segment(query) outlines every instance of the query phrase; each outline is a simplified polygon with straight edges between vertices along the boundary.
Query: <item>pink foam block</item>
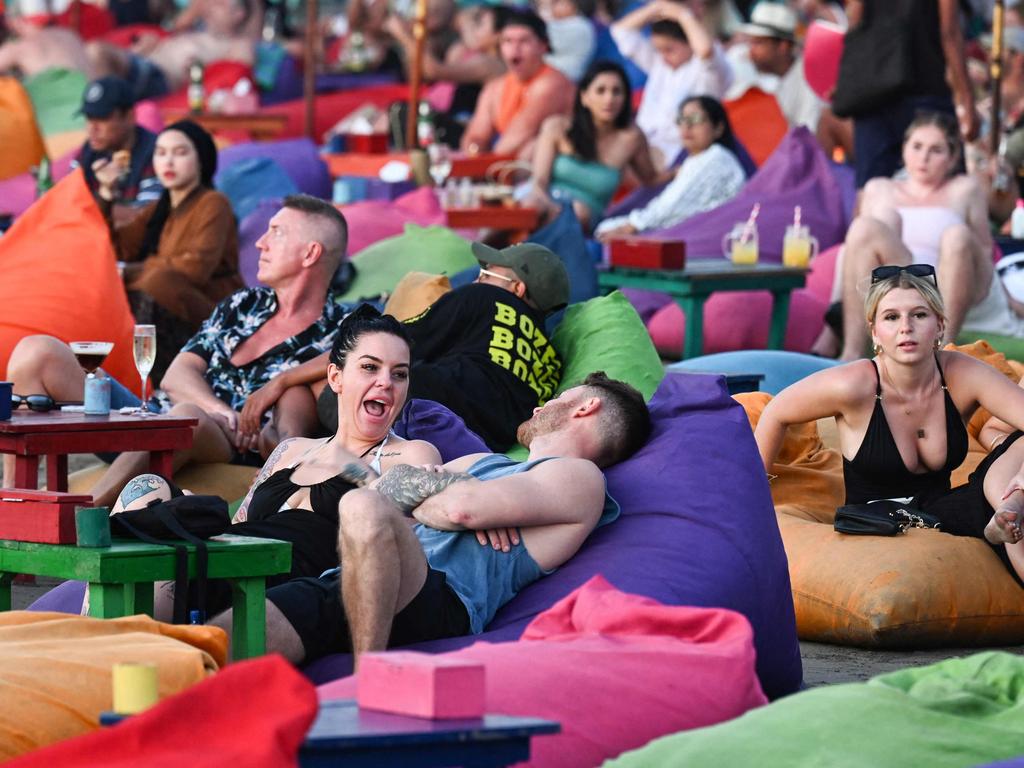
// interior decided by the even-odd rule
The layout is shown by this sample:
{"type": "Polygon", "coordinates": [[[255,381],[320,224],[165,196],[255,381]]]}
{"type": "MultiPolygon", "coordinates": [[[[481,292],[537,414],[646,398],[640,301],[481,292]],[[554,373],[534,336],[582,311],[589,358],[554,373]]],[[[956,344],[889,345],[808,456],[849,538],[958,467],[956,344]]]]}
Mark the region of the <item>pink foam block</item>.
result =
{"type": "Polygon", "coordinates": [[[432,719],[460,719],[481,717],[484,711],[485,673],[483,664],[412,652],[391,652],[387,653],[366,653],[361,656],[357,678],[357,703],[363,708],[432,719]]]}

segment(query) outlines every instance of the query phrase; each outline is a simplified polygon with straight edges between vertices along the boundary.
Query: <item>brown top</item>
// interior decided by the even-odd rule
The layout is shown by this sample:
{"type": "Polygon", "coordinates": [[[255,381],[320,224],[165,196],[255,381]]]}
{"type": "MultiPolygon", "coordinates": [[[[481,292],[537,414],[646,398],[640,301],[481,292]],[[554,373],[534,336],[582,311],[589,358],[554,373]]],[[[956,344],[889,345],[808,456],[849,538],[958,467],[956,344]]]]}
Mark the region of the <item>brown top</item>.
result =
{"type": "MultiPolygon", "coordinates": [[[[238,270],[238,242],[236,221],[227,198],[215,190],[199,188],[169,213],[161,234],[156,252],[144,259],[142,273],[126,286],[129,290],[147,284],[152,274],[169,270],[179,273],[214,304],[245,285],[238,270]]],[[[116,228],[112,234],[114,245],[120,259],[127,262],[136,261],[148,222],[157,203],[144,207],[135,218],[116,228]]]]}

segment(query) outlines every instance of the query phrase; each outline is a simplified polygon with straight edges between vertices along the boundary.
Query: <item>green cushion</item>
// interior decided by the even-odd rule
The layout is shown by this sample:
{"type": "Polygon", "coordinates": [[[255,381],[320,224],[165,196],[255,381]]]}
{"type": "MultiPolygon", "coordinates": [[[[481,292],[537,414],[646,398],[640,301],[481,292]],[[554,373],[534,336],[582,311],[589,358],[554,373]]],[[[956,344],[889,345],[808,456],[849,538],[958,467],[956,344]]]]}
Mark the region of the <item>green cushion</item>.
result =
{"type": "Polygon", "coordinates": [[[87,83],[87,77],[80,71],[56,68],[49,68],[26,80],[23,84],[32,101],[38,124],[43,135],[48,136],[52,134],[85,129],[85,118],[78,112],[87,83]]]}
{"type": "Polygon", "coordinates": [[[875,768],[921,766],[932,768],[972,766],[1024,754],[1024,658],[1003,652],[989,652],[878,676],[866,683],[826,686],[789,696],[723,724],[664,737],[606,763],[605,768],[756,765],[765,768],[871,766],[875,768]]]}
{"type": "Polygon", "coordinates": [[[992,334],[985,334],[962,330],[958,336],[956,343],[960,345],[968,344],[980,340],[986,341],[994,348],[1010,359],[1024,362],[1024,339],[1015,337],[992,334]]]}
{"type": "Polygon", "coordinates": [[[416,271],[450,276],[478,264],[472,254],[469,242],[446,227],[436,226],[422,227],[412,223],[407,223],[403,234],[382,240],[367,247],[354,256],[352,260],[356,270],[356,277],[349,289],[342,298],[346,302],[391,292],[406,273],[416,271]]]}
{"type": "MultiPolygon", "coordinates": [[[[647,330],[633,306],[619,290],[610,294],[569,306],[551,338],[563,362],[562,380],[557,394],[577,385],[589,374],[596,371],[604,371],[609,377],[630,383],[642,393],[645,399],[650,399],[664,375],[664,368],[647,330]]],[[[525,458],[527,452],[520,445],[508,451],[508,455],[517,459],[525,458]]]]}

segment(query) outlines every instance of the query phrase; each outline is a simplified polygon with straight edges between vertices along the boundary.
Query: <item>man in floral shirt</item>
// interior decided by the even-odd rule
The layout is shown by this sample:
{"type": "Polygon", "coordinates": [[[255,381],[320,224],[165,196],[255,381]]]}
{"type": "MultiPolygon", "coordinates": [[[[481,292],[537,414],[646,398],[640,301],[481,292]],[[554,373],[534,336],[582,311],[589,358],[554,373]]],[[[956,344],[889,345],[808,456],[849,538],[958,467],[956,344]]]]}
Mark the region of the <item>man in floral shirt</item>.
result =
{"type": "MultiPolygon", "coordinates": [[[[198,419],[193,446],[174,455],[176,468],[190,462],[261,463],[258,448],[259,430],[242,428],[239,415],[248,398],[298,365],[330,349],[337,329],[348,309],[330,291],[331,280],[343,258],[347,244],[347,225],[342,215],[329,203],[307,195],[288,196],[256,244],[260,252],[258,279],[268,287],[241,289],[225,299],[175,358],[161,382],[163,392],[153,400],[157,410],[198,419]]],[[[12,353],[7,372],[18,393],[44,393],[55,400],[81,400],[85,374],[66,345],[51,337],[34,336],[23,339],[12,353]]],[[[96,505],[110,505],[125,482],[148,467],[148,453],[133,452],[120,454],[92,491],[96,505]]],[[[139,404],[138,399],[116,381],[112,382],[112,409],[139,404]]]]}

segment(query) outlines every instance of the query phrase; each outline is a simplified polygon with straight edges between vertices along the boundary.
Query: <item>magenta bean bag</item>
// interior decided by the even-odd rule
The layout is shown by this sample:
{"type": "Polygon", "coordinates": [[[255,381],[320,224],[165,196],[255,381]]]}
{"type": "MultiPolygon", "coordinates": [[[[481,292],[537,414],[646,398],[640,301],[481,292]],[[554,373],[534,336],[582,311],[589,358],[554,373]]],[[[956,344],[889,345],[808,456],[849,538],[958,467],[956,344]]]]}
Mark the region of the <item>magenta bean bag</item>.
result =
{"type": "MultiPolygon", "coordinates": [[[[532,740],[529,766],[536,768],[590,768],[627,750],[637,748],[662,735],[721,723],[767,703],[754,670],[754,651],[750,624],[742,615],[729,610],[664,605],[652,599],[618,591],[602,577],[597,575],[534,619],[517,642],[479,643],[442,655],[447,658],[480,663],[486,667],[486,712],[546,718],[561,723],[561,733],[532,740]]],[[[319,687],[320,700],[356,697],[354,676],[319,687]]]]}
{"type": "Polygon", "coordinates": [[[442,225],[446,224],[446,217],[432,188],[423,187],[406,194],[393,201],[369,200],[346,205],[341,208],[349,224],[349,255],[354,256],[366,247],[386,238],[403,234],[406,222],[410,222],[421,226],[442,225]]]}

